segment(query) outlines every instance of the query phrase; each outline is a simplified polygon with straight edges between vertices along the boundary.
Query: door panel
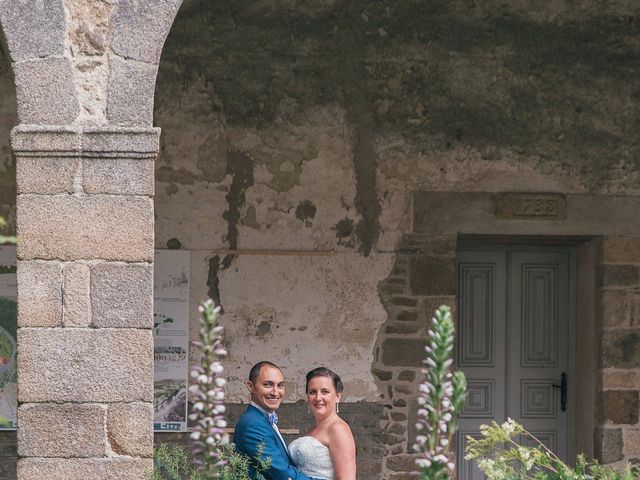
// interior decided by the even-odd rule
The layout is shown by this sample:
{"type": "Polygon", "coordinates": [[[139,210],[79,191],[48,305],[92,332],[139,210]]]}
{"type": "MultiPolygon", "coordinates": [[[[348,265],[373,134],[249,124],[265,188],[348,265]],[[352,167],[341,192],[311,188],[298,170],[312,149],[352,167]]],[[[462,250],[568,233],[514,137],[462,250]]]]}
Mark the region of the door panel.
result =
{"type": "Polygon", "coordinates": [[[531,253],[515,252],[510,254],[511,292],[509,296],[509,343],[514,348],[509,350],[508,365],[510,392],[509,416],[523,425],[533,433],[537,432],[541,436],[540,440],[550,445],[560,458],[566,459],[568,452],[568,410],[562,411],[559,387],[553,385],[560,385],[562,373],[569,371],[569,305],[570,301],[569,272],[569,255],[565,253],[531,253]]]}
{"type": "MultiPolygon", "coordinates": [[[[569,405],[565,411],[561,410],[559,385],[562,372],[566,372],[571,380],[569,337],[571,322],[572,280],[571,251],[513,251],[506,248],[501,251],[467,251],[458,253],[458,320],[457,353],[458,367],[466,374],[469,386],[467,399],[461,417],[457,445],[464,446],[466,435],[477,433],[481,424],[487,424],[494,420],[500,424],[509,417],[521,423],[561,457],[566,459],[568,451],[569,405]]],[[[474,465],[464,460],[464,448],[459,448],[457,454],[458,476],[459,480],[477,480],[485,478],[474,465]]]]}
{"type": "Polygon", "coordinates": [[[464,371],[468,379],[468,392],[460,422],[460,428],[457,434],[457,452],[458,478],[473,480],[483,478],[481,472],[473,463],[464,460],[464,450],[467,435],[477,434],[480,425],[489,423],[493,418],[506,418],[505,388],[506,366],[504,359],[506,354],[504,337],[505,325],[506,254],[502,252],[485,253],[478,255],[474,252],[460,252],[458,256],[458,317],[465,320],[458,322],[457,351],[457,367],[464,371]]]}

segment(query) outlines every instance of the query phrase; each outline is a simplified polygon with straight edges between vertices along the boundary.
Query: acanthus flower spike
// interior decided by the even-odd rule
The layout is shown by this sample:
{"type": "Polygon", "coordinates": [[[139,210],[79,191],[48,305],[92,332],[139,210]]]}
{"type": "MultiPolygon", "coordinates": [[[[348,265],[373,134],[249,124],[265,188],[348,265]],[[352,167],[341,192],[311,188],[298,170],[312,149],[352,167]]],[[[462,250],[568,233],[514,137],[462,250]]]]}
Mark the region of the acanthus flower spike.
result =
{"type": "Polygon", "coordinates": [[[461,372],[450,372],[453,362],[451,356],[454,344],[454,327],[449,306],[441,306],[436,311],[429,328],[427,345],[425,349],[427,355],[423,363],[428,367],[421,370],[426,376],[419,389],[416,430],[420,432],[412,449],[420,454],[415,461],[423,480],[446,480],[454,473],[455,467],[450,449],[456,430],[457,416],[462,409],[466,392],[466,380],[461,372]]]}

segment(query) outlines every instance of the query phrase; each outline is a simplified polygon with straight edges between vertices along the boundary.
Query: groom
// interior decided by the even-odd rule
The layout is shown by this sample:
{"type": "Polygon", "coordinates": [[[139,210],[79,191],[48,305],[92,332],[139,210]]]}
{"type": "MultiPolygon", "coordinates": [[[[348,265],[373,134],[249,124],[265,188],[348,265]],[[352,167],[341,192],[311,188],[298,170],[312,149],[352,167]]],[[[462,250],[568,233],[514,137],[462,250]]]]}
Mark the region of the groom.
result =
{"type": "MultiPolygon", "coordinates": [[[[238,451],[252,458],[256,457],[259,449],[262,444],[262,458],[271,457],[271,467],[263,474],[268,480],[311,480],[294,467],[285,442],[278,429],[277,425],[278,417],[276,411],[279,407],[285,395],[284,377],[282,371],[273,363],[266,361],[261,361],[252,367],[246,385],[251,395],[251,403],[235,425],[234,442],[238,451]]],[[[255,469],[251,468],[250,474],[251,478],[255,478],[255,469]]]]}

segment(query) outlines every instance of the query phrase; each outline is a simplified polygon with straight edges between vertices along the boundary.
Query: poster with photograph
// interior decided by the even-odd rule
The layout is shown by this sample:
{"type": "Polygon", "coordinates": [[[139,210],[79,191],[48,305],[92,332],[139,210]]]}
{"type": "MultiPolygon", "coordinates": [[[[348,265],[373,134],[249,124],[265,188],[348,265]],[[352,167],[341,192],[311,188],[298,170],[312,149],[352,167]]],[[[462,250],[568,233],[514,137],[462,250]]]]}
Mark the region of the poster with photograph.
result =
{"type": "Polygon", "coordinates": [[[16,246],[0,246],[0,430],[14,430],[16,426],[17,396],[16,363],[17,294],[16,265],[16,246]]]}
{"type": "Polygon", "coordinates": [[[157,250],[155,254],[154,281],[154,431],[187,431],[188,356],[189,292],[189,280],[190,256],[188,251],[174,250],[157,250]]]}

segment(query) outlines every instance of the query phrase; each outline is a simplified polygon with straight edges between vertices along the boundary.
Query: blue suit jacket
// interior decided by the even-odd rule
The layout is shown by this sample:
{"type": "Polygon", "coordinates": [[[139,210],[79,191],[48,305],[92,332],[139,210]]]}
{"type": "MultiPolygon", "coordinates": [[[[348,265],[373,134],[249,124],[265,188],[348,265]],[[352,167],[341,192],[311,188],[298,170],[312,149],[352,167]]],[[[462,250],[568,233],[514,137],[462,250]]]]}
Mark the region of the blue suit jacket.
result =
{"type": "MultiPolygon", "coordinates": [[[[259,446],[263,444],[262,458],[271,457],[271,465],[269,469],[264,475],[269,480],[311,480],[307,476],[300,472],[292,465],[292,461],[287,450],[266,417],[264,413],[250,404],[245,412],[236,423],[233,440],[238,451],[252,458],[257,456],[259,446]]],[[[250,473],[253,477],[256,471],[252,469],[250,473]]]]}

